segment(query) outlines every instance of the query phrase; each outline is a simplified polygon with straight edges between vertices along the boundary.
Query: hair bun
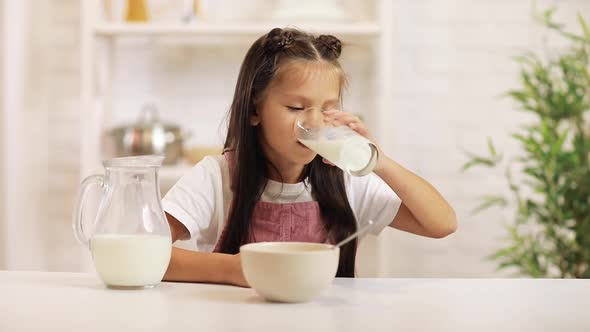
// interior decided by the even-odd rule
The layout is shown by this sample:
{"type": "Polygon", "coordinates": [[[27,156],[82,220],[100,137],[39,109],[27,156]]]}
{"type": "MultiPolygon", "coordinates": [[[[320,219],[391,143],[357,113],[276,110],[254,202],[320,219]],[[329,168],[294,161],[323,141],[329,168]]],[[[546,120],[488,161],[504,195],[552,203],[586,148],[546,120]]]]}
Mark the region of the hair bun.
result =
{"type": "Polygon", "coordinates": [[[265,50],[269,53],[273,54],[279,52],[288,48],[293,44],[294,38],[293,33],[289,30],[278,28],[273,28],[267,35],[263,46],[265,50]]]}
{"type": "Polygon", "coordinates": [[[342,48],[342,44],[340,40],[332,35],[320,35],[317,39],[317,46],[319,47],[322,54],[327,56],[330,58],[337,58],[340,56],[342,48]]]}

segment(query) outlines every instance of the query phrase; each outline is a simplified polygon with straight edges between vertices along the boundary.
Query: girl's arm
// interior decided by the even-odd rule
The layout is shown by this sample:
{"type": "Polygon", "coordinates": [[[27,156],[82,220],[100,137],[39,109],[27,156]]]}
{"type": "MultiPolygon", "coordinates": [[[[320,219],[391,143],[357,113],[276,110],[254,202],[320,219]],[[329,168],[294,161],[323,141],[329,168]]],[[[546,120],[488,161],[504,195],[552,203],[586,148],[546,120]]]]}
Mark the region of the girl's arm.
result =
{"type": "MultiPolygon", "coordinates": [[[[232,284],[248,288],[248,284],[243,276],[239,254],[234,255],[215,253],[208,253],[192,251],[173,247],[170,262],[167,270],[164,276],[164,281],[197,282],[232,284]]],[[[166,213],[167,218],[170,226],[172,238],[172,243],[179,239],[184,239],[189,237],[188,231],[185,226],[172,216],[166,213]]]]}
{"type": "MultiPolygon", "coordinates": [[[[390,226],[408,232],[428,237],[441,238],[453,233],[457,228],[456,216],[454,210],[434,187],[423,179],[400,165],[388,157],[379,149],[380,157],[374,171],[402,200],[402,204],[390,226]]],[[[336,125],[346,125],[374,142],[367,128],[359,118],[348,113],[337,111],[325,111],[325,115],[331,118],[336,125]]]]}
{"type": "Polygon", "coordinates": [[[401,199],[402,203],[398,212],[390,225],[395,228],[412,233],[433,238],[441,238],[453,233],[457,228],[456,216],[453,209],[433,186],[423,179],[392,160],[380,151],[380,159],[374,171],[401,199]]]}

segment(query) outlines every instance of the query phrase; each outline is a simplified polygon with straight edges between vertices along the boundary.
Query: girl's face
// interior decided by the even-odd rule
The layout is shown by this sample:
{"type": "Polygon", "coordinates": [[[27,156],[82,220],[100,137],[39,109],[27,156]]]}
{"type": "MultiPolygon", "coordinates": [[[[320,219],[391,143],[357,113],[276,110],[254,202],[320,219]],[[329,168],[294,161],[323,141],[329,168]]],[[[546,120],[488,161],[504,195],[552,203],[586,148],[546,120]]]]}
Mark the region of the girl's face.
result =
{"type": "Polygon", "coordinates": [[[257,107],[257,113],[251,117],[251,123],[259,126],[262,147],[267,159],[282,172],[285,168],[294,167],[302,167],[312,161],[317,154],[297,141],[294,131],[296,118],[299,112],[312,107],[323,110],[338,108],[340,97],[341,74],[339,70],[329,63],[292,61],[283,65],[267,89],[257,107]]]}

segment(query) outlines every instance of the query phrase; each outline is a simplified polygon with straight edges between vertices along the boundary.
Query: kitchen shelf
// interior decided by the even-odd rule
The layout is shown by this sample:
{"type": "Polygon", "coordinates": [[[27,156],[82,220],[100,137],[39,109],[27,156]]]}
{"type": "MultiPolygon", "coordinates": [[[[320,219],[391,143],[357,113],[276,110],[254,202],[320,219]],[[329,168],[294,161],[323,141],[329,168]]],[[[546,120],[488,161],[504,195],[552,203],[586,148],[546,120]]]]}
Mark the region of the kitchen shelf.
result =
{"type": "MultiPolygon", "coordinates": [[[[102,171],[101,163],[103,147],[102,138],[106,123],[114,105],[113,81],[117,74],[117,62],[116,49],[121,45],[116,41],[127,38],[154,38],[162,41],[168,48],[183,47],[177,40],[195,43],[200,47],[207,47],[211,43],[219,47],[234,47],[236,39],[250,44],[255,38],[266,33],[275,27],[293,27],[316,34],[333,34],[346,41],[351,41],[371,51],[368,66],[374,67],[375,76],[372,80],[375,87],[374,113],[373,118],[376,137],[385,136],[389,129],[386,122],[378,120],[390,112],[390,92],[392,88],[392,60],[394,56],[391,13],[394,11],[390,0],[374,0],[368,3],[375,15],[371,20],[346,23],[338,22],[306,22],[304,18],[298,23],[268,21],[230,22],[197,21],[188,23],[178,22],[155,22],[137,23],[105,21],[101,16],[100,1],[84,0],[82,4],[81,37],[81,101],[83,112],[81,116],[81,149],[80,153],[81,167],[80,174],[81,178],[102,171]]],[[[175,182],[193,166],[186,164],[161,167],[160,177],[163,182],[175,182]]],[[[226,59],[219,59],[220,63],[226,59]]]]}
{"type": "MultiPolygon", "coordinates": [[[[102,23],[94,26],[93,31],[95,35],[105,37],[155,36],[224,36],[228,37],[251,36],[258,36],[263,34],[280,25],[271,23],[253,24],[229,24],[207,23],[171,24],[147,23],[102,23]]],[[[344,37],[357,37],[378,36],[380,32],[379,25],[372,23],[360,23],[342,24],[314,24],[310,25],[302,24],[292,26],[307,31],[319,33],[329,33],[344,37]]]]}

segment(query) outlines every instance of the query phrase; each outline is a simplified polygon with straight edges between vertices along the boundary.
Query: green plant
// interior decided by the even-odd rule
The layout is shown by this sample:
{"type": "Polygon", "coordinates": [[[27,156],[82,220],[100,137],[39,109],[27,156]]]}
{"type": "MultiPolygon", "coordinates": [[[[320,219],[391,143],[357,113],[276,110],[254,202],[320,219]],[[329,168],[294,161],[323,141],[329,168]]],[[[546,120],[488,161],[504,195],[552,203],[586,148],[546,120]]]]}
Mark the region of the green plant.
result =
{"type": "Polygon", "coordinates": [[[565,31],[563,26],[553,21],[554,10],[547,10],[538,17],[548,29],[569,40],[569,48],[558,55],[544,59],[533,53],[528,53],[515,59],[520,65],[520,87],[507,93],[518,105],[520,110],[531,113],[535,119],[510,136],[517,141],[522,150],[518,155],[507,160],[497,153],[492,141],[488,139],[489,155],[484,157],[470,154],[470,160],[463,166],[464,171],[476,165],[505,168],[509,188],[514,200],[498,195],[484,197],[482,203],[475,212],[494,206],[510,207],[512,201],[516,207],[515,222],[506,226],[508,231],[507,246],[488,257],[498,262],[498,269],[516,268],[520,274],[537,277],[590,278],[590,111],[590,30],[582,15],[577,15],[582,34],[565,31]]]}

